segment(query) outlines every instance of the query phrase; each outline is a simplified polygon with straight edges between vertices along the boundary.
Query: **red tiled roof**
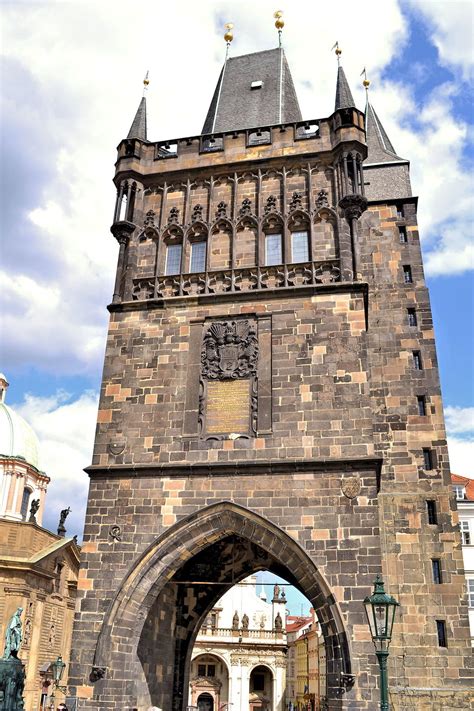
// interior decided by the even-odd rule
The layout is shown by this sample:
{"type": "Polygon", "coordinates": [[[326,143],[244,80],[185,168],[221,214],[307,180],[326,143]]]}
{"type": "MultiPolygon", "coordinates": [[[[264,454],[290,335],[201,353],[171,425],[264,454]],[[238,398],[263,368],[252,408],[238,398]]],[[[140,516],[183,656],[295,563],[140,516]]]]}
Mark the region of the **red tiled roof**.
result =
{"type": "Polygon", "coordinates": [[[313,620],[311,617],[301,616],[296,616],[288,615],[286,619],[286,632],[292,632],[296,631],[313,620]]]}
{"type": "Polygon", "coordinates": [[[466,496],[466,500],[470,501],[474,501],[474,479],[473,479],[455,474],[451,473],[451,480],[453,485],[461,485],[465,487],[466,496]]]}

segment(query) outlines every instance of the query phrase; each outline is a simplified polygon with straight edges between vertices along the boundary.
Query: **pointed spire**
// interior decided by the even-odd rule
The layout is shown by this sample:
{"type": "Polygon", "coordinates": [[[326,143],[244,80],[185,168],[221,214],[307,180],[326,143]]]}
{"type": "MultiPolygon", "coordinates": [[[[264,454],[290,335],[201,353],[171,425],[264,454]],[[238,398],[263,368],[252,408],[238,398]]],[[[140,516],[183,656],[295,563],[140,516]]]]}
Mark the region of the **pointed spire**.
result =
{"type": "Polygon", "coordinates": [[[404,159],[397,155],[393,146],[371,103],[367,98],[366,111],[366,138],[368,150],[368,154],[365,164],[372,163],[390,162],[404,160],[404,159]]]}
{"type": "Polygon", "coordinates": [[[336,89],[335,110],[355,107],[355,103],[346,77],[342,66],[338,65],[338,69],[336,89]]]}
{"type": "Polygon", "coordinates": [[[132,124],[127,137],[129,139],[133,138],[145,141],[147,140],[147,123],[146,100],[145,96],[143,96],[140,102],[139,106],[132,124]]]}

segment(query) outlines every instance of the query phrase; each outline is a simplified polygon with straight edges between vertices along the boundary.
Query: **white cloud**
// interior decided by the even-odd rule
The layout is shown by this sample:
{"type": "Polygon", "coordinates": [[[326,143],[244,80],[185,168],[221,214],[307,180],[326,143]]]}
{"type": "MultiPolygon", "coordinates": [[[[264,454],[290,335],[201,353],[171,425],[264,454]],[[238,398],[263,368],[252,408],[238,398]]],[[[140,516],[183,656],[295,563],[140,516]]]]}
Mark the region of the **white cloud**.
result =
{"type": "Polygon", "coordinates": [[[54,396],[42,397],[26,396],[24,402],[13,409],[26,419],[36,432],[40,443],[40,467],[52,478],[48,490],[43,525],[55,531],[58,523],[60,510],[69,506],[73,509],[66,523],[68,535],[78,534],[82,538],[88,487],[88,477],[82,470],[91,463],[98,401],[97,393],[89,391],[83,393],[79,398],[72,400],[68,394],[59,390],[54,396]]]}
{"type": "Polygon", "coordinates": [[[467,439],[463,439],[455,437],[448,437],[448,446],[451,472],[459,475],[474,478],[474,438],[467,439]]]}
{"type": "Polygon", "coordinates": [[[439,55],[440,63],[455,70],[461,69],[462,75],[465,80],[472,80],[474,55],[472,51],[473,41],[474,14],[472,0],[445,0],[441,2],[433,2],[433,0],[409,0],[412,7],[420,12],[427,22],[431,30],[433,43],[437,48],[439,55]]]}
{"type": "Polygon", "coordinates": [[[444,410],[446,422],[446,428],[449,434],[454,435],[465,433],[470,433],[474,436],[474,407],[467,407],[447,406],[444,410]]]}

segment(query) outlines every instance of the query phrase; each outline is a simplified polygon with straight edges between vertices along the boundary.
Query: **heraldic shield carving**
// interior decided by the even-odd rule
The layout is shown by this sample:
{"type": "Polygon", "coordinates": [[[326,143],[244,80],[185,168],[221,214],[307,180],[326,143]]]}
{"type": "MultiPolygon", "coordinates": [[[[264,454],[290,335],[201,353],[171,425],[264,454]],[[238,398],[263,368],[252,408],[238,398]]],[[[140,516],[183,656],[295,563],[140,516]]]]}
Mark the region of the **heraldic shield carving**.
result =
{"type": "Polygon", "coordinates": [[[255,324],[247,320],[236,320],[234,321],[221,321],[212,323],[204,334],[201,355],[202,376],[209,380],[246,378],[256,375],[258,356],[258,342],[255,324]]]}

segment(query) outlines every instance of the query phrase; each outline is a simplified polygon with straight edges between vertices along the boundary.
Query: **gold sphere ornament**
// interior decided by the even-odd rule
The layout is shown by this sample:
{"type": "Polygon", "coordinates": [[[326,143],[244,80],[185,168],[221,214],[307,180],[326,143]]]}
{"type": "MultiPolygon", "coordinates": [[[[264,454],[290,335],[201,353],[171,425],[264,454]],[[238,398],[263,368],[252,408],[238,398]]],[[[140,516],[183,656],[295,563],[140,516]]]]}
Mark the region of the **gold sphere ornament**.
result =
{"type": "Polygon", "coordinates": [[[335,51],[335,53],[338,57],[339,56],[342,54],[342,51],[338,46],[335,51]]]}
{"type": "Polygon", "coordinates": [[[363,86],[367,89],[369,88],[370,84],[370,80],[365,79],[363,82],[363,86]]]}
{"type": "Polygon", "coordinates": [[[283,29],[284,25],[285,24],[283,18],[282,20],[283,12],[279,10],[274,13],[274,17],[276,21],[275,26],[279,31],[283,29]]]}
{"type": "Polygon", "coordinates": [[[231,43],[233,39],[233,35],[232,30],[234,26],[233,23],[226,23],[225,25],[225,29],[226,31],[224,35],[224,38],[227,43],[231,43]]]}

